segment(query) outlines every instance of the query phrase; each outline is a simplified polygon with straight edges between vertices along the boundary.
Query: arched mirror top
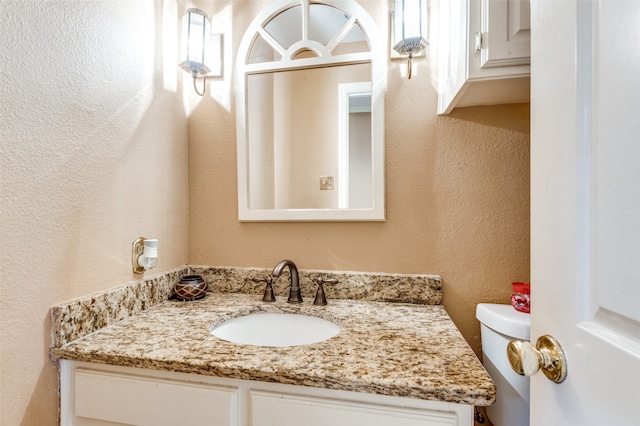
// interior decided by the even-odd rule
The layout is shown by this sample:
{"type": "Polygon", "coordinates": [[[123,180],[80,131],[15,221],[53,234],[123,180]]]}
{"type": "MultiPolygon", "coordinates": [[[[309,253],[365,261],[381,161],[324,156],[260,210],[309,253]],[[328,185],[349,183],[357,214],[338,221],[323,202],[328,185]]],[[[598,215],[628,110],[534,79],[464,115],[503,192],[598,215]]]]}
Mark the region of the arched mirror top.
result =
{"type": "Polygon", "coordinates": [[[363,29],[363,20],[344,8],[335,5],[305,1],[279,3],[274,5],[275,11],[265,11],[252,25],[245,36],[249,41],[244,58],[245,72],[268,70],[287,69],[293,67],[310,66],[371,61],[372,57],[372,47],[367,31],[363,29]]]}
{"type": "MultiPolygon", "coordinates": [[[[386,69],[386,51],[379,32],[372,18],[357,2],[350,0],[322,1],[298,0],[275,1],[259,13],[249,26],[240,43],[236,61],[236,98],[239,217],[240,221],[323,221],[384,220],[384,93],[386,69]],[[324,138],[320,143],[322,151],[334,151],[335,167],[325,164],[310,172],[309,182],[305,190],[287,188],[291,203],[282,194],[282,178],[278,166],[284,148],[273,145],[289,144],[285,156],[300,155],[301,147],[291,148],[291,141],[281,143],[283,131],[277,128],[285,123],[306,128],[309,135],[321,133],[299,120],[302,113],[281,113],[283,96],[275,87],[291,86],[294,81],[306,81],[311,85],[329,79],[332,83],[324,91],[334,93],[335,100],[320,100],[317,96],[300,102],[293,108],[299,110],[302,104],[314,103],[313,121],[323,120],[325,115],[332,115],[323,128],[324,138]],[[349,113],[357,111],[349,104],[362,97],[367,97],[369,121],[363,156],[356,160],[353,146],[349,148],[349,113]],[[330,190],[335,194],[309,195],[322,188],[323,174],[331,178],[330,190]],[[346,87],[356,87],[358,81],[370,88],[342,96],[346,87]],[[351,200],[359,193],[359,200],[351,200]],[[325,131],[335,125],[335,130],[325,131]],[[352,162],[350,171],[349,154],[352,162]]],[[[309,161],[317,163],[334,161],[318,157],[319,147],[304,148],[309,161]]],[[[300,172],[290,172],[285,181],[295,181],[299,187],[307,177],[300,177],[300,172]]],[[[299,164],[305,162],[295,159],[295,167],[309,169],[315,168],[299,164]]],[[[300,86],[295,91],[302,97],[300,86]]]]}

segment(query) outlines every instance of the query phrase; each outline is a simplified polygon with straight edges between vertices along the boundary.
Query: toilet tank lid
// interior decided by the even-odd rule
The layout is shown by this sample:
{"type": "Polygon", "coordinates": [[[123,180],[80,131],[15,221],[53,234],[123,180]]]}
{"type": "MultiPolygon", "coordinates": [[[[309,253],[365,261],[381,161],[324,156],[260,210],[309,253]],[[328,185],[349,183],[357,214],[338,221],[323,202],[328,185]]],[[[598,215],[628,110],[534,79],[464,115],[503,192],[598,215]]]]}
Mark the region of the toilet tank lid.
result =
{"type": "Polygon", "coordinates": [[[528,314],[516,311],[511,305],[503,304],[489,304],[483,303],[476,306],[476,318],[484,325],[504,335],[516,338],[529,340],[530,336],[530,315],[528,314]]]}

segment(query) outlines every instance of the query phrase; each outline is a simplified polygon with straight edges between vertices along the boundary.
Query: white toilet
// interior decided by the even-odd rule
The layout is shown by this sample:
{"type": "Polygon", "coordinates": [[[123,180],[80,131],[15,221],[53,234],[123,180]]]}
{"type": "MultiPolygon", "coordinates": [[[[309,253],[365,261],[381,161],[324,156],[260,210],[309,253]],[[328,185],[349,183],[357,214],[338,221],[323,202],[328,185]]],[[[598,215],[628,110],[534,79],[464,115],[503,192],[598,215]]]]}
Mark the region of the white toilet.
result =
{"type": "Polygon", "coordinates": [[[512,370],[508,360],[506,348],[509,341],[513,339],[521,339],[530,340],[530,319],[529,314],[518,312],[511,305],[493,304],[478,304],[476,310],[476,318],[481,322],[481,332],[483,363],[485,368],[495,383],[497,391],[495,404],[487,408],[487,416],[494,426],[529,426],[529,403],[530,399],[529,378],[517,374],[512,370]]]}

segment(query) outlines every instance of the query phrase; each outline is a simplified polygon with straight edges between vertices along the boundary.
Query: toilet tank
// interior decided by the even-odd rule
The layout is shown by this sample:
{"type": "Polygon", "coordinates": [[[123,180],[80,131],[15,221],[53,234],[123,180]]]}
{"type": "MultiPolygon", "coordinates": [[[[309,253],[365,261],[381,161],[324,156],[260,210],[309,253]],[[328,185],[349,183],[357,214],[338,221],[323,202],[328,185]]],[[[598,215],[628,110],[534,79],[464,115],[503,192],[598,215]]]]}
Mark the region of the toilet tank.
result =
{"type": "Polygon", "coordinates": [[[529,426],[529,401],[530,397],[529,378],[519,375],[512,370],[507,357],[507,343],[513,339],[530,340],[530,318],[529,314],[516,311],[511,305],[495,304],[478,304],[476,310],[476,318],[481,322],[481,330],[483,365],[496,384],[496,404],[487,407],[487,415],[495,426],[529,426]]]}

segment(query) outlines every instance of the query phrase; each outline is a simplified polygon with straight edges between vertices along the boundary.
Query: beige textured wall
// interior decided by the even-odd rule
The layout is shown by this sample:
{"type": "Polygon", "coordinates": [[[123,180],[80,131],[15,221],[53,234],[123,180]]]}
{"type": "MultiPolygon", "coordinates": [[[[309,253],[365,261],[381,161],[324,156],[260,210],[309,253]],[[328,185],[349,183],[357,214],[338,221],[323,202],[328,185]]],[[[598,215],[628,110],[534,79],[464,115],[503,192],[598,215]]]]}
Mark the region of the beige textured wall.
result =
{"type": "MultiPolygon", "coordinates": [[[[226,76],[212,86],[219,91],[202,100],[189,118],[190,209],[189,260],[190,264],[271,267],[284,258],[291,258],[303,269],[325,269],[382,272],[440,274],[444,282],[444,305],[475,351],[480,352],[479,326],[475,318],[475,304],[482,302],[509,302],[511,280],[529,280],[529,105],[523,104],[459,109],[449,116],[436,117],[437,96],[432,68],[433,58],[416,60],[417,71],[411,81],[401,76],[404,62],[391,62],[388,68],[385,129],[387,222],[381,223],[240,223],[237,219],[237,190],[234,109],[224,101],[233,98],[231,68],[239,42],[246,28],[266,2],[201,2],[196,4],[213,16],[233,12],[233,25],[225,28],[226,76]]],[[[386,2],[361,2],[382,29],[386,28],[386,2]]]]}
{"type": "Polygon", "coordinates": [[[141,235],[160,239],[158,272],[186,264],[188,215],[187,138],[186,115],[177,91],[180,76],[176,66],[177,8],[174,0],[104,1],[93,2],[56,0],[45,3],[32,1],[2,1],[0,24],[0,143],[1,197],[0,236],[1,241],[0,324],[0,425],[46,426],[58,424],[57,372],[47,353],[50,343],[49,308],[57,303],[137,279],[131,271],[131,242],[141,235]]]}

